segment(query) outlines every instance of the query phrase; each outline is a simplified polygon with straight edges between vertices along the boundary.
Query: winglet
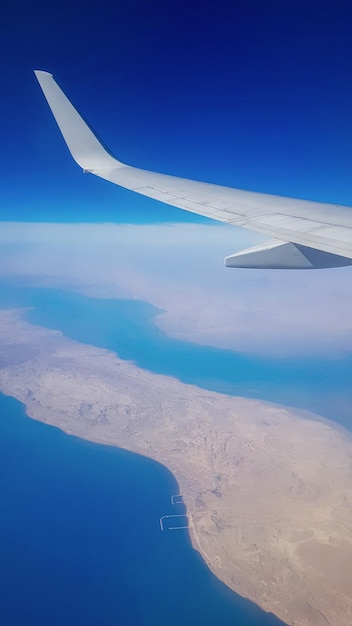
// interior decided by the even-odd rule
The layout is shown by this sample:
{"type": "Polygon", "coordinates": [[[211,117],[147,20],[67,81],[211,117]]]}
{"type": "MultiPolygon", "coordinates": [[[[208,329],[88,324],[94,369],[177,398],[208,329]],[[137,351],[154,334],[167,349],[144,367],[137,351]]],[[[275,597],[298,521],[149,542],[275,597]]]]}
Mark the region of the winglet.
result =
{"type": "Polygon", "coordinates": [[[84,170],[89,171],[116,168],[124,165],[110,154],[104,147],[91,129],[78,113],[71,103],[57,84],[51,74],[45,71],[35,70],[34,72],[46,99],[73,158],[84,170]]]}

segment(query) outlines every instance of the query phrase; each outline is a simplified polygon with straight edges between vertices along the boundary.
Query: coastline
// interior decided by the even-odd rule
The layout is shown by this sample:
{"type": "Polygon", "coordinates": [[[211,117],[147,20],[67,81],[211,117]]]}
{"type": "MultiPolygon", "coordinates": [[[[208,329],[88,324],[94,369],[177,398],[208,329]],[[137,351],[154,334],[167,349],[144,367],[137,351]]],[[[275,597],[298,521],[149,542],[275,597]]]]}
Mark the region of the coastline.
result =
{"type": "Polygon", "coordinates": [[[289,623],[324,624],[334,615],[334,625],[347,625],[352,609],[352,599],[342,586],[339,597],[329,592],[330,581],[316,577],[316,548],[328,546],[330,566],[334,574],[334,557],[338,563],[348,537],[342,528],[346,513],[342,501],[352,497],[352,467],[346,462],[352,451],[352,440],[324,420],[302,418],[286,408],[255,400],[225,396],[139,369],[130,362],[122,361],[111,352],[69,340],[60,333],[28,324],[17,311],[1,311],[0,316],[0,341],[4,351],[17,356],[12,364],[0,369],[0,390],[24,403],[29,417],[57,426],[66,432],[95,442],[118,446],[152,458],[167,467],[178,481],[191,521],[189,533],[193,547],[198,550],[213,573],[233,590],[289,623]],[[302,577],[301,566],[313,568],[313,576],[302,577]],[[307,510],[313,503],[317,515],[307,510]],[[341,485],[341,476],[344,471],[345,479],[341,485]]]}

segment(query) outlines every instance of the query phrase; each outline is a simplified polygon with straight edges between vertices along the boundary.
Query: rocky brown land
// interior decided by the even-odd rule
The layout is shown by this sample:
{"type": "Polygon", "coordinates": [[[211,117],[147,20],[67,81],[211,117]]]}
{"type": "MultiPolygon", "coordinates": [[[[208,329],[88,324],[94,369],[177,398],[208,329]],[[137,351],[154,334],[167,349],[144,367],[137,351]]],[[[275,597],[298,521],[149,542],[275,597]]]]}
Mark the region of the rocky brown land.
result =
{"type": "Polygon", "coordinates": [[[311,414],[303,414],[277,405],[214,393],[139,369],[132,363],[121,360],[112,352],[71,341],[58,332],[28,324],[20,310],[1,310],[0,315],[0,390],[24,403],[30,417],[59,427],[68,433],[97,442],[115,445],[153,458],[167,466],[177,479],[187,507],[192,542],[216,575],[237,593],[249,598],[287,623],[305,626],[351,626],[352,619],[352,437],[344,430],[311,414]]]}

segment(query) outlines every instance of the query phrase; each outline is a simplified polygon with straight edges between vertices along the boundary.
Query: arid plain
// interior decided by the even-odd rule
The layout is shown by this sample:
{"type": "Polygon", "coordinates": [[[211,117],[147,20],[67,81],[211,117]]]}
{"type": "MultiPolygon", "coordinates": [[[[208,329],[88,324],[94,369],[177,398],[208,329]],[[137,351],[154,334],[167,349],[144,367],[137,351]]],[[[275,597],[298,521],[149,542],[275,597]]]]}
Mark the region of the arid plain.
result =
{"type": "Polygon", "coordinates": [[[214,393],[139,369],[133,363],[120,360],[114,353],[69,340],[60,333],[29,324],[20,310],[1,310],[0,315],[0,390],[24,403],[30,417],[59,427],[67,433],[101,443],[114,445],[151,457],[168,467],[177,479],[187,507],[192,542],[215,574],[231,588],[279,617],[288,624],[346,626],[352,625],[352,438],[349,433],[311,414],[303,414],[277,405],[214,393]]]}

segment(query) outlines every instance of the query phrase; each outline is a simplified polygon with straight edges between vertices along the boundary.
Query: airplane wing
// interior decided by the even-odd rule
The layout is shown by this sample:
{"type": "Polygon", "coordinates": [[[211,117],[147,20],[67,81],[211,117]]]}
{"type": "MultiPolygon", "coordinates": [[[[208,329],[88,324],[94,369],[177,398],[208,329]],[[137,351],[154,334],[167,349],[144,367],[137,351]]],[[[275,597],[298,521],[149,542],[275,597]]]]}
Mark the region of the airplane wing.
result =
{"type": "Polygon", "coordinates": [[[225,266],[230,267],[285,269],[311,269],[327,267],[337,267],[352,264],[352,208],[253,192],[180,178],[137,168],[124,164],[114,157],[78,113],[59,87],[50,73],[36,70],[35,74],[73,158],[84,170],[135,192],[155,199],[163,203],[216,220],[255,231],[275,238],[267,243],[225,257],[225,266]]]}

